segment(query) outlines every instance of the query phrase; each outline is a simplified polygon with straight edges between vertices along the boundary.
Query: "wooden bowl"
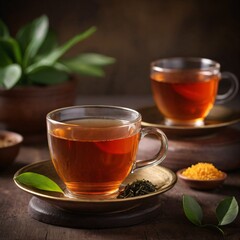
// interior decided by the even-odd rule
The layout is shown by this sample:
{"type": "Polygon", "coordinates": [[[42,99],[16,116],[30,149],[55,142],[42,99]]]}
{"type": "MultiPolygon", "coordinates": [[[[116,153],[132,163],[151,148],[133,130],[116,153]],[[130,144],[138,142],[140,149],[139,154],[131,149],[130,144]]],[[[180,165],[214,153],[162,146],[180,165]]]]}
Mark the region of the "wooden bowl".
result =
{"type": "Polygon", "coordinates": [[[182,176],[182,172],[186,169],[182,169],[178,171],[177,170],[177,175],[180,180],[185,183],[185,185],[189,186],[191,188],[201,190],[211,190],[216,188],[220,186],[224,182],[227,177],[227,174],[223,172],[223,177],[218,179],[210,180],[198,180],[189,178],[183,175],[182,176]]]}
{"type": "Polygon", "coordinates": [[[0,130],[0,170],[11,165],[17,156],[19,152],[20,146],[23,140],[23,138],[20,134],[13,132],[8,131],[0,130]]]}

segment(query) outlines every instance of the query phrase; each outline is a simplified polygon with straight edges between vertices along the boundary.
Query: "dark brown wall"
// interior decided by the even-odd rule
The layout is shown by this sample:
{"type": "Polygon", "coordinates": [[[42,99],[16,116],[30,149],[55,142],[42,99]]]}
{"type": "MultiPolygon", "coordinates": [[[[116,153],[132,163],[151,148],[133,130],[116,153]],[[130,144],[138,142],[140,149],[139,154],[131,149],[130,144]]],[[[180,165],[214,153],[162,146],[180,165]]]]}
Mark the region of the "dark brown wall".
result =
{"type": "Polygon", "coordinates": [[[63,1],[55,0],[44,0],[40,1],[28,0],[23,1],[17,0],[0,0],[0,10],[1,18],[8,23],[14,34],[20,26],[42,14],[47,14],[50,19],[50,24],[57,32],[62,42],[90,26],[94,25],[98,26],[98,31],[89,39],[73,49],[68,55],[72,55],[79,51],[94,51],[106,54],[117,58],[117,63],[107,68],[107,76],[103,79],[81,78],[78,91],[83,94],[150,94],[149,71],[149,63],[158,58],[174,56],[190,56],[211,58],[220,62],[223,70],[233,71],[240,78],[240,40],[239,32],[240,27],[238,1],[225,0],[221,1],[210,1],[152,0],[67,0],[63,1]]]}

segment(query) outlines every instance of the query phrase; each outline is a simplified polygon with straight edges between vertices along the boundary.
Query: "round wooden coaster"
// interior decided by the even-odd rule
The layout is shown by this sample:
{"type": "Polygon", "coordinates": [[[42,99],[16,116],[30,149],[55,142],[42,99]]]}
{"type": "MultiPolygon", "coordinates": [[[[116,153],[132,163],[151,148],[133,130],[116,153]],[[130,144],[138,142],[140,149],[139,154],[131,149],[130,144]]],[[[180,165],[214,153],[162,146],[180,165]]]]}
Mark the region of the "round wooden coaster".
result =
{"type": "Polygon", "coordinates": [[[151,205],[149,204],[142,205],[133,209],[129,209],[125,211],[102,214],[93,213],[89,214],[78,212],[68,211],[55,206],[48,203],[47,202],[36,197],[32,197],[29,203],[28,208],[28,212],[31,217],[37,220],[48,224],[66,227],[75,228],[86,228],[90,229],[95,228],[106,228],[123,227],[138,224],[145,221],[152,219],[160,213],[160,205],[159,201],[151,202],[151,205]]]}

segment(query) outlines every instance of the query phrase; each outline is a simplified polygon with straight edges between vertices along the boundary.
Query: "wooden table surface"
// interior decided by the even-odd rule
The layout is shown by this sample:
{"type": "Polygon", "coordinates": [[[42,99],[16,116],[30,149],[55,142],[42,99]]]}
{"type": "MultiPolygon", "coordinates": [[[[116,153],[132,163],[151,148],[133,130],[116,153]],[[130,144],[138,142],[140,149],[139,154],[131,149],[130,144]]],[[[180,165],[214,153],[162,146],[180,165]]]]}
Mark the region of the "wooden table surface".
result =
{"type": "MultiPolygon", "coordinates": [[[[204,214],[204,222],[209,223],[216,223],[216,218],[214,214],[217,204],[226,197],[231,196],[235,196],[239,204],[240,202],[240,170],[236,169],[228,172],[228,177],[223,186],[211,191],[199,191],[188,188],[179,181],[176,184],[171,190],[161,195],[161,207],[155,218],[133,226],[117,228],[103,229],[78,229],[55,226],[40,222],[30,217],[28,213],[28,203],[32,196],[19,189],[14,183],[12,179],[15,172],[22,167],[28,164],[44,160],[50,159],[46,140],[39,142],[34,142],[23,145],[17,158],[13,165],[6,169],[0,171],[0,240],[16,239],[23,240],[31,239],[58,240],[68,240],[82,239],[105,240],[112,239],[116,240],[141,239],[145,240],[162,239],[172,240],[173,239],[183,240],[223,239],[221,235],[216,230],[196,227],[187,220],[184,214],[182,204],[182,196],[185,194],[195,197],[199,202],[203,208],[204,214]]],[[[135,108],[142,106],[147,106],[153,103],[150,96],[143,97],[105,97],[93,98],[87,97],[78,99],[78,103],[83,104],[105,104],[120,105],[135,108]]],[[[240,215],[232,224],[223,227],[225,234],[225,239],[240,240],[240,215]]]]}

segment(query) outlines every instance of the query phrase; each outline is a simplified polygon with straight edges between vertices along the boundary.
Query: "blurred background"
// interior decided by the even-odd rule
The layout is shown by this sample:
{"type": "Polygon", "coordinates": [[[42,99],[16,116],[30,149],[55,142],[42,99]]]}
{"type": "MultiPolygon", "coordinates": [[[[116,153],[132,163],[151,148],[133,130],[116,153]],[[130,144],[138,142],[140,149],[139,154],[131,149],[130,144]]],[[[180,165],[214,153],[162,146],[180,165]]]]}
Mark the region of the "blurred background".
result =
{"type": "Polygon", "coordinates": [[[130,95],[151,94],[149,75],[149,68],[150,62],[159,58],[181,56],[206,57],[220,62],[222,71],[232,71],[240,80],[240,27],[238,1],[226,0],[219,1],[191,0],[184,1],[174,0],[165,1],[161,0],[71,0],[64,1],[50,0],[34,1],[30,0],[0,0],[0,17],[10,28],[13,36],[21,26],[45,13],[49,18],[51,27],[57,32],[60,42],[64,42],[75,35],[93,25],[97,27],[97,32],[87,40],[74,47],[68,54],[70,56],[76,52],[98,52],[116,58],[116,63],[106,68],[106,76],[102,78],[79,77],[79,83],[78,90],[79,94],[92,95],[130,95]]]}

